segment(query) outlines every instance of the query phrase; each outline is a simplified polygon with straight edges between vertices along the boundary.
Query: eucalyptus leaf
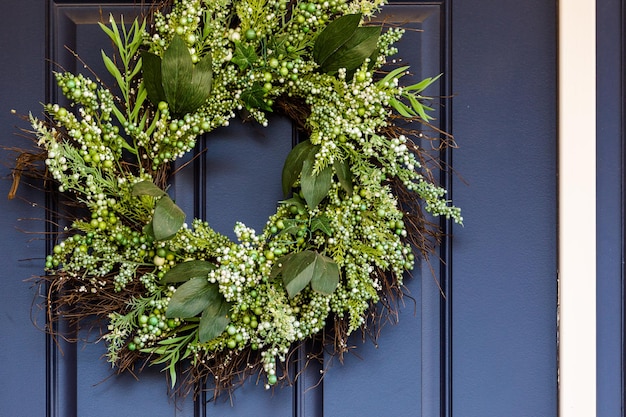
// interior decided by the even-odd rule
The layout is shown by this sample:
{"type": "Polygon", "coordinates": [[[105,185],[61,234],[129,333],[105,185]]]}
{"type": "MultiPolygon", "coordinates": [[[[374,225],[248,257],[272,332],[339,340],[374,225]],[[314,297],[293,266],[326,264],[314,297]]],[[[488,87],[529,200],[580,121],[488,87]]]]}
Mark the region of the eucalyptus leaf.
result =
{"type": "Polygon", "coordinates": [[[340,68],[345,68],[348,72],[357,68],[369,57],[375,52],[381,31],[381,27],[361,27],[354,31],[353,35],[331,56],[320,67],[323,73],[336,73],[340,68]]]}
{"type": "Polygon", "coordinates": [[[318,64],[322,72],[332,74],[344,67],[350,75],[368,58],[376,55],[378,39],[381,32],[381,27],[358,27],[362,14],[350,14],[338,18],[332,22],[318,35],[313,48],[313,58],[318,64]]]}
{"type": "Polygon", "coordinates": [[[152,222],[150,222],[143,227],[142,232],[146,235],[152,237],[154,240],[154,232],[152,222]]]}
{"type": "Polygon", "coordinates": [[[338,265],[332,260],[334,259],[316,253],[316,256],[314,266],[313,276],[311,280],[311,286],[314,291],[327,295],[331,295],[338,286],[340,277],[338,265]]]}
{"type": "Polygon", "coordinates": [[[181,114],[193,112],[203,105],[210,95],[212,86],[212,62],[210,53],[204,57],[194,66],[191,55],[184,40],[176,34],[163,54],[161,62],[161,82],[169,108],[175,114],[181,114]]]}
{"type": "Polygon", "coordinates": [[[169,196],[165,195],[159,199],[156,203],[152,222],[154,235],[155,239],[159,241],[171,239],[183,225],[185,218],[185,213],[173,202],[169,196]]]}
{"type": "Polygon", "coordinates": [[[363,14],[349,14],[340,17],[329,23],[325,29],[320,33],[316,39],[313,50],[313,58],[322,68],[327,60],[342,47],[357,29],[363,14]]]}
{"type": "Polygon", "coordinates": [[[149,181],[142,181],[133,185],[132,190],[132,196],[140,196],[145,195],[155,197],[161,197],[166,195],[165,191],[161,189],[153,183],[149,181]]]}
{"type": "Polygon", "coordinates": [[[211,301],[214,297],[214,293],[219,292],[217,284],[212,284],[208,282],[207,278],[194,278],[179,286],[170,299],[166,313],[166,318],[185,318],[194,317],[208,307],[211,301]]]}
{"type": "Polygon", "coordinates": [[[333,165],[338,178],[339,182],[342,187],[348,194],[348,195],[352,195],[353,191],[353,178],[349,163],[345,160],[335,160],[333,165]]]}
{"type": "Polygon", "coordinates": [[[290,298],[292,298],[305,288],[312,280],[315,267],[316,252],[310,250],[306,250],[294,254],[287,260],[284,263],[282,270],[282,274],[283,282],[290,298]]]}
{"type": "Polygon", "coordinates": [[[230,305],[219,292],[211,292],[211,298],[208,305],[203,312],[199,324],[199,342],[204,343],[217,337],[225,330],[230,322],[230,305]]]}
{"type": "Polygon", "coordinates": [[[305,288],[310,283],[313,290],[326,295],[330,295],[336,288],[339,282],[339,269],[337,264],[330,258],[310,250],[306,250],[291,255],[284,263],[282,270],[282,274],[283,282],[290,298],[294,297],[305,288]]]}
{"type": "Polygon", "coordinates": [[[282,273],[284,266],[288,261],[295,253],[291,253],[281,257],[276,261],[274,263],[270,272],[270,278],[273,279],[275,278],[282,273]]]}
{"type": "Polygon", "coordinates": [[[180,113],[180,105],[186,101],[186,95],[190,93],[193,94],[190,90],[192,77],[193,65],[192,59],[186,44],[180,36],[174,35],[170,44],[163,54],[161,65],[162,77],[161,81],[170,110],[174,113],[180,113]]]}
{"type": "Polygon", "coordinates": [[[291,190],[291,188],[298,178],[302,169],[302,163],[313,149],[319,149],[319,146],[313,145],[310,140],[306,140],[296,145],[291,151],[285,160],[283,167],[282,181],[283,183],[283,195],[286,197],[291,190]]]}
{"type": "Polygon", "coordinates": [[[330,166],[328,166],[321,170],[316,175],[314,172],[314,159],[306,159],[303,163],[301,174],[301,186],[302,192],[309,208],[312,210],[327,196],[331,186],[332,170],[330,166]]]}
{"type": "Polygon", "coordinates": [[[161,57],[147,51],[142,51],[141,53],[143,76],[143,80],[149,99],[154,105],[158,105],[159,102],[167,100],[162,84],[161,57]]]}
{"type": "Polygon", "coordinates": [[[209,97],[212,90],[213,73],[212,66],[212,58],[210,54],[206,54],[193,68],[191,87],[194,89],[194,94],[188,96],[188,101],[186,104],[189,112],[194,111],[202,106],[209,97]]]}
{"type": "Polygon", "coordinates": [[[184,282],[194,278],[204,278],[206,279],[210,271],[216,269],[216,266],[211,262],[200,260],[192,260],[187,262],[179,263],[169,270],[168,270],[160,281],[162,284],[184,282]]]}
{"type": "Polygon", "coordinates": [[[317,154],[318,146],[312,144],[308,139],[296,145],[289,153],[285,161],[282,172],[282,185],[283,195],[287,196],[291,190],[292,187],[298,178],[301,172],[304,159],[315,149],[317,154]]]}

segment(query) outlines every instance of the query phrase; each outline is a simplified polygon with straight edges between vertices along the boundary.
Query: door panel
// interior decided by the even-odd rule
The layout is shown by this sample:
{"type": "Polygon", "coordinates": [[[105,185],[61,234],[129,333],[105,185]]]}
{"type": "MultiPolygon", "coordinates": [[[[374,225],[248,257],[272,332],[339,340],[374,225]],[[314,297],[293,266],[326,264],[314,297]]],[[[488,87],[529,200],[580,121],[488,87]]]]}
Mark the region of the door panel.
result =
{"type": "MultiPolygon", "coordinates": [[[[43,234],[26,234],[22,231],[44,231],[44,201],[40,192],[23,184],[19,191],[20,198],[9,202],[6,198],[11,186],[9,164],[14,162],[16,154],[1,150],[0,180],[0,249],[5,257],[1,264],[0,319],[0,361],[2,365],[0,384],[0,415],[15,416],[45,416],[46,398],[46,338],[44,333],[33,325],[33,318],[41,328],[46,321],[36,308],[31,311],[33,298],[38,290],[24,280],[41,272],[45,242],[43,234]]],[[[44,24],[45,8],[40,0],[25,0],[0,13],[0,52],[4,58],[0,70],[0,147],[29,147],[29,141],[18,137],[16,126],[28,127],[9,111],[14,108],[18,114],[28,114],[29,109],[37,109],[45,94],[45,75],[43,69],[43,59],[45,55],[45,28],[44,24]],[[18,37],[16,22],[24,22],[24,30],[18,37]],[[34,24],[24,21],[24,16],[28,16],[34,24]],[[31,51],[27,55],[20,51],[31,51]]]]}
{"type": "MultiPolygon", "coordinates": [[[[425,262],[412,272],[412,278],[406,281],[408,297],[401,302],[398,325],[385,325],[376,346],[369,341],[363,342],[360,334],[352,336],[351,343],[358,348],[346,356],[344,365],[340,365],[336,359],[332,361],[324,379],[324,415],[351,416],[386,416],[393,410],[408,416],[434,416],[440,413],[441,358],[445,354],[440,343],[442,333],[440,303],[442,299],[439,286],[440,276],[432,274],[430,266],[437,268],[437,264],[435,260],[431,266],[425,262]]],[[[444,37],[447,29],[443,2],[413,5],[397,3],[386,6],[379,19],[390,24],[400,24],[408,29],[399,45],[400,55],[411,67],[413,81],[445,72],[444,37]]],[[[443,113],[438,103],[435,107],[438,123],[443,123],[443,113]]],[[[445,91],[445,81],[434,86],[432,91],[445,91]]],[[[425,142],[420,144],[425,149],[431,145],[425,142]]]]}
{"type": "MultiPolygon", "coordinates": [[[[410,294],[401,309],[399,325],[385,326],[377,346],[357,335],[350,340],[358,349],[345,357],[345,364],[327,358],[322,368],[310,367],[295,386],[267,392],[252,379],[234,393],[234,407],[227,397],[205,405],[204,399],[179,401],[168,397],[164,375],[156,368],[146,368],[136,381],[131,375],[115,376],[101,356],[105,351],[103,344],[54,345],[31,325],[28,310],[33,293],[21,278],[40,273],[45,251],[44,244],[12,229],[17,217],[45,217],[41,205],[34,207],[11,201],[2,222],[8,232],[0,242],[10,256],[0,308],[2,359],[8,366],[8,377],[0,381],[0,415],[17,416],[75,416],[127,415],[131,412],[154,416],[436,416],[556,416],[556,191],[555,6],[539,0],[521,2],[447,1],[400,3],[385,7],[382,21],[412,27],[400,46],[402,56],[411,64],[415,79],[444,72],[438,89],[442,97],[455,92],[454,101],[443,99],[437,109],[441,127],[452,129],[462,149],[454,152],[454,167],[458,177],[443,171],[441,180],[454,190],[453,200],[464,209],[465,227],[454,227],[454,238],[446,238],[441,249],[442,268],[419,264],[406,288],[410,294]],[[23,257],[35,260],[18,263],[23,257]]],[[[204,217],[219,231],[231,236],[235,219],[260,230],[280,196],[280,174],[285,156],[297,138],[288,120],[273,117],[270,129],[236,120],[200,141],[197,152],[178,164],[190,163],[174,178],[173,195],[190,217],[204,217]]],[[[56,98],[56,91],[46,74],[44,40],[48,41],[48,56],[67,71],[87,71],[64,46],[76,51],[97,74],[105,74],[98,51],[111,45],[95,24],[111,14],[129,19],[141,9],[133,0],[117,3],[22,0],[1,15],[0,51],[15,58],[15,66],[0,67],[0,93],[11,100],[1,100],[2,144],[17,143],[10,136],[15,122],[5,116],[12,105],[22,114],[40,109],[38,103],[56,98]]],[[[42,193],[22,189],[23,195],[42,204],[42,193]]],[[[29,225],[31,230],[45,230],[42,220],[29,225]]],[[[307,346],[296,351],[297,358],[306,359],[307,346]]],[[[442,155],[452,164],[451,153],[442,155]]],[[[0,192],[11,184],[2,182],[0,192]]]]}
{"type": "Polygon", "coordinates": [[[453,2],[454,29],[453,48],[454,133],[460,146],[454,157],[454,169],[468,182],[454,181],[454,200],[464,209],[465,227],[454,227],[453,275],[452,279],[453,301],[453,368],[452,373],[453,411],[465,417],[506,416],[555,416],[557,404],[556,363],[557,272],[556,235],[556,159],[556,2],[537,1],[469,1],[453,2]]]}

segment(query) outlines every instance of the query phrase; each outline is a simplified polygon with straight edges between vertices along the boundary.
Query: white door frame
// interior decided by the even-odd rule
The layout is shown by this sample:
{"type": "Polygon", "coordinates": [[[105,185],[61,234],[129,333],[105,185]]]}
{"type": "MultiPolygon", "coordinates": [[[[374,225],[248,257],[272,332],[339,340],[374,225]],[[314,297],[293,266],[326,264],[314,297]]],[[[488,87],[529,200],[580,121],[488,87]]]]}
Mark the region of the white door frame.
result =
{"type": "Polygon", "coordinates": [[[596,147],[588,145],[596,143],[596,123],[595,112],[588,109],[595,109],[596,49],[596,0],[560,0],[559,5],[558,37],[559,63],[558,85],[559,167],[559,236],[559,339],[559,395],[560,417],[588,417],[596,415],[596,171],[596,147]]]}

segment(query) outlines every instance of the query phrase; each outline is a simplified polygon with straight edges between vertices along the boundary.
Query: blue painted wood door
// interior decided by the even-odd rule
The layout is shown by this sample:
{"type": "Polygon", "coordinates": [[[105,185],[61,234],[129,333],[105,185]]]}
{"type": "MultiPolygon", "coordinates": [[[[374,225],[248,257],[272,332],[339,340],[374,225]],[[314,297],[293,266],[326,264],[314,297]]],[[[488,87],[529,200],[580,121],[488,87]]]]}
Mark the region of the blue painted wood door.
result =
{"type": "MultiPolygon", "coordinates": [[[[168,399],[164,378],[157,368],[143,371],[137,381],[131,376],[114,376],[102,357],[102,344],[55,345],[31,324],[31,317],[41,324],[44,317],[30,306],[35,290],[22,280],[41,271],[46,239],[16,230],[45,231],[45,198],[37,189],[21,186],[20,195],[27,201],[3,202],[1,246],[6,257],[0,276],[5,287],[0,292],[0,362],[4,364],[0,381],[0,416],[8,416],[266,416],[329,417],[370,416],[555,416],[556,412],[556,5],[543,1],[440,1],[395,3],[383,9],[385,20],[413,27],[400,47],[418,77],[445,73],[439,88],[442,96],[456,94],[453,100],[444,99],[437,115],[443,127],[454,133],[461,148],[444,155],[457,174],[442,173],[442,180],[452,191],[452,197],[464,210],[465,228],[444,226],[451,235],[443,243],[433,277],[427,265],[417,269],[407,287],[413,299],[402,308],[398,325],[385,327],[377,346],[354,337],[357,356],[347,356],[344,365],[327,359],[323,369],[309,369],[296,386],[266,392],[252,380],[234,393],[233,407],[227,399],[210,402],[168,399]]],[[[64,45],[79,53],[96,72],[105,73],[98,61],[99,51],[107,43],[95,24],[110,13],[132,16],[138,10],[137,2],[23,0],[8,2],[0,16],[0,50],[4,59],[0,71],[0,139],[7,147],[25,143],[12,134],[25,125],[8,113],[11,108],[24,115],[55,96],[45,57],[72,71],[81,69],[64,45]]],[[[174,194],[189,215],[206,217],[221,232],[229,233],[236,219],[260,228],[280,196],[279,175],[282,163],[295,138],[289,121],[275,117],[269,129],[235,123],[204,140],[198,158],[175,178],[174,194]]],[[[7,193],[11,181],[1,182],[0,192],[7,193]]]]}

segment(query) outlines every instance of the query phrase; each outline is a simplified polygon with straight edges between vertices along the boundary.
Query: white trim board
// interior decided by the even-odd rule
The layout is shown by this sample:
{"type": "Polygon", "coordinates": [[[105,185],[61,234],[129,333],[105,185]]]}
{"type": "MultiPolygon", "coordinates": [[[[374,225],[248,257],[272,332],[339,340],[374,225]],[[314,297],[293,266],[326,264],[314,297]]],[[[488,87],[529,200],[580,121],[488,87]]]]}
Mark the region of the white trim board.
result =
{"type": "Polygon", "coordinates": [[[559,4],[559,55],[558,117],[559,135],[559,314],[560,321],[559,334],[559,395],[560,417],[591,417],[596,415],[596,190],[595,166],[596,157],[595,144],[596,121],[595,114],[587,109],[595,109],[595,83],[588,81],[596,79],[596,0],[561,0],[559,4]],[[586,128],[580,129],[582,122],[586,128]]]}

